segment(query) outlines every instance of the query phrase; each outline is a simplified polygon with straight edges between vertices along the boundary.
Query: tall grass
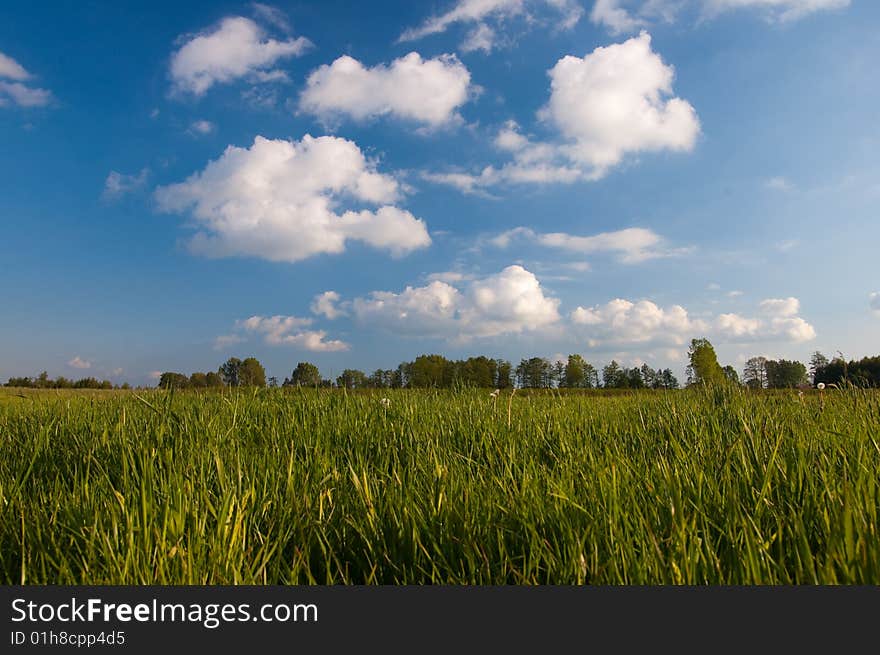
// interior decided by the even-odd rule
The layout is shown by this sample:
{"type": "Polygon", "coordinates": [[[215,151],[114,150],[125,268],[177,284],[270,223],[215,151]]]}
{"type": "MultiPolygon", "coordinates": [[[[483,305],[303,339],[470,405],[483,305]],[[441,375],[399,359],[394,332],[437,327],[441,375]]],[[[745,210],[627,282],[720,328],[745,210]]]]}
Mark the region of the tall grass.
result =
{"type": "Polygon", "coordinates": [[[512,399],[509,425],[506,393],[495,403],[486,392],[385,391],[392,403],[384,408],[379,395],[309,390],[254,390],[217,393],[49,393],[0,396],[0,577],[3,583],[184,584],[477,583],[481,584],[682,583],[880,583],[880,394],[847,389],[798,397],[796,393],[758,394],[727,391],[648,393],[617,396],[519,393],[512,399]]]}

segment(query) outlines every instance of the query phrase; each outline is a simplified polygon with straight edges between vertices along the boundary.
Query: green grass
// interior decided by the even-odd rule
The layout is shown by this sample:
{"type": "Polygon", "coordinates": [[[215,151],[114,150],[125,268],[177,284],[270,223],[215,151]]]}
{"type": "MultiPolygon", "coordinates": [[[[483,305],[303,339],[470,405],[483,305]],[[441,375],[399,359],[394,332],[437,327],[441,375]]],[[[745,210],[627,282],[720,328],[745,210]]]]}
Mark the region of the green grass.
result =
{"type": "Polygon", "coordinates": [[[481,584],[716,583],[880,583],[880,393],[837,389],[799,398],[796,392],[755,394],[727,390],[629,394],[516,393],[508,413],[508,392],[494,405],[487,392],[400,391],[352,394],[339,391],[274,390],[173,394],[161,392],[24,392],[0,392],[0,583],[183,584],[477,583],[481,584]],[[384,395],[392,400],[387,411],[378,401],[384,395]]]}

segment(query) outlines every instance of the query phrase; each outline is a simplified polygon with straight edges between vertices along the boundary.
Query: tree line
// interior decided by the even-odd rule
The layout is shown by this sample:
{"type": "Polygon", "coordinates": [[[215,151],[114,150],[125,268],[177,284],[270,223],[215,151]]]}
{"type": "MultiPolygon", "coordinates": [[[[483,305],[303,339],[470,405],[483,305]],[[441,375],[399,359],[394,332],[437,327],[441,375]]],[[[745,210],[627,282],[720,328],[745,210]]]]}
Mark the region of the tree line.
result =
{"type": "MultiPolygon", "coordinates": [[[[369,374],[357,369],[345,369],[335,380],[324,378],[317,366],[309,362],[299,362],[290,375],[280,382],[274,377],[267,377],[265,367],[255,358],[230,358],[214,372],[194,372],[189,375],[170,371],[160,373],[158,383],[159,388],[200,389],[223,387],[333,387],[351,389],[378,388],[540,388],[677,389],[681,385],[670,369],[654,369],[646,364],[628,368],[614,360],[600,369],[577,354],[571,354],[562,362],[539,357],[524,358],[516,365],[507,360],[478,356],[455,361],[438,354],[421,355],[393,369],[377,369],[369,374]]],[[[731,384],[753,389],[797,388],[818,384],[851,384],[862,387],[880,387],[880,355],[847,361],[841,356],[830,359],[818,351],[813,353],[808,367],[800,361],[783,359],[773,360],[760,356],[747,359],[741,376],[732,365],[720,366],[712,343],[705,338],[692,340],[688,351],[687,386],[731,384]]],[[[11,377],[5,385],[9,387],[60,389],[130,389],[127,383],[115,387],[111,381],[90,377],[72,381],[62,376],[51,380],[45,371],[35,377],[11,377]]]]}
{"type": "Polygon", "coordinates": [[[87,377],[76,380],[69,379],[62,376],[53,379],[49,377],[48,372],[44,371],[35,377],[10,377],[4,386],[11,387],[46,389],[112,389],[117,388],[128,389],[131,387],[126,383],[116,386],[109,380],[99,380],[93,377],[87,377]]]}
{"type": "Polygon", "coordinates": [[[377,369],[371,373],[348,368],[333,380],[322,377],[317,366],[309,362],[299,362],[290,375],[280,383],[276,377],[267,377],[264,367],[256,358],[239,359],[233,357],[220,366],[217,372],[195,372],[188,376],[177,372],[164,372],[159,376],[158,386],[162,388],[203,388],[229,386],[286,387],[331,387],[351,389],[424,388],[490,388],[503,389],[515,387],[528,388],[630,388],[677,389],[680,383],[670,369],[654,369],[645,364],[639,367],[627,368],[614,361],[600,370],[577,354],[569,355],[565,361],[552,362],[545,358],[535,357],[521,360],[516,367],[508,360],[479,356],[454,361],[439,354],[419,355],[413,361],[400,363],[396,369],[377,369]]]}

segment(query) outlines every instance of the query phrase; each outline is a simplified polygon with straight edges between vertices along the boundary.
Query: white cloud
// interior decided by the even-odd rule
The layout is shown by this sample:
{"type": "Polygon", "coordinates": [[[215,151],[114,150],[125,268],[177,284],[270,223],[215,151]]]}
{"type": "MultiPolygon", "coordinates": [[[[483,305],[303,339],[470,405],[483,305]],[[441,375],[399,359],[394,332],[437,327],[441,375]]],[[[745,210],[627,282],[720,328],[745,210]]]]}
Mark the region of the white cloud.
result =
{"type": "Polygon", "coordinates": [[[456,0],[455,4],[446,12],[430,17],[418,27],[406,29],[397,40],[401,42],[414,41],[430,35],[444,32],[451,26],[457,24],[466,24],[475,25],[466,37],[461,47],[464,52],[476,50],[491,51],[496,43],[498,29],[511,19],[518,17],[528,24],[542,22],[536,10],[549,8],[554,16],[552,22],[557,28],[570,29],[578,22],[583,14],[583,7],[575,0],[456,0]],[[495,29],[489,26],[489,21],[495,24],[495,29]]]}
{"type": "Polygon", "coordinates": [[[181,183],[158,188],[155,194],[160,209],[167,212],[190,212],[200,229],[189,243],[192,251],[208,256],[253,256],[273,261],[294,262],[320,254],[337,254],[344,251],[348,240],[357,240],[400,256],[429,245],[431,241],[424,223],[409,212],[391,205],[400,195],[399,184],[393,177],[377,172],[375,162],[368,160],[353,141],[331,136],[313,137],[306,135],[300,141],[272,140],[257,135],[251,148],[229,146],[220,157],[181,183]],[[377,210],[341,210],[340,205],[357,201],[380,206],[377,210]]]}
{"type": "Polygon", "coordinates": [[[787,178],[780,176],[770,178],[766,181],[765,185],[768,189],[786,192],[791,191],[795,188],[787,178]]]}
{"type": "Polygon", "coordinates": [[[338,340],[326,340],[327,333],[322,330],[314,330],[304,329],[312,324],[312,319],[289,316],[276,315],[271,317],[253,316],[245,320],[236,322],[236,328],[245,332],[262,335],[265,343],[272,345],[284,345],[297,347],[311,352],[326,352],[347,351],[350,346],[345,342],[338,340]]]}
{"type": "Polygon", "coordinates": [[[350,56],[341,56],[329,65],[323,65],[309,75],[299,103],[300,110],[330,122],[343,115],[362,121],[384,115],[436,127],[459,118],[456,110],[468,100],[470,85],[470,72],[454,55],[443,55],[430,59],[423,59],[417,52],[412,52],[386,65],[382,64],[369,68],[350,56]]]}
{"type": "Polygon", "coordinates": [[[715,321],[715,329],[721,336],[734,341],[744,341],[758,340],[762,341],[781,340],[798,343],[813,340],[817,336],[814,327],[797,314],[800,312],[800,303],[797,298],[790,297],[781,299],[767,299],[760,302],[759,307],[763,317],[745,317],[735,313],[720,314],[715,321]]]}
{"type": "Polygon", "coordinates": [[[588,308],[578,307],[570,314],[571,321],[577,328],[578,333],[585,334],[591,347],[609,344],[659,344],[663,343],[681,345],[698,333],[705,331],[707,326],[702,320],[691,318],[685,308],[679,305],[673,305],[665,309],[648,300],[633,301],[617,298],[605,304],[588,308]]]}
{"type": "Polygon", "coordinates": [[[768,20],[785,22],[799,19],[819,11],[847,8],[850,4],[850,0],[703,0],[704,10],[708,16],[713,16],[727,11],[743,9],[754,9],[762,11],[768,20]]]}
{"type": "Polygon", "coordinates": [[[845,8],[849,6],[851,0],[595,0],[589,17],[593,23],[605,26],[612,35],[634,32],[660,20],[671,23],[682,8],[689,5],[697,8],[703,18],[712,19],[728,11],[752,9],[760,12],[765,19],[772,22],[786,22],[799,19],[819,11],[845,8]]]}
{"type": "Polygon", "coordinates": [[[744,295],[744,292],[740,290],[732,290],[726,293],[726,295],[731,298],[735,298],[744,295]]]}
{"type": "Polygon", "coordinates": [[[149,168],[144,168],[137,174],[123,174],[116,171],[111,171],[106,178],[102,195],[105,200],[113,200],[135,191],[145,186],[150,174],[149,168]]]}
{"type": "Polygon", "coordinates": [[[200,119],[202,120],[197,120],[191,123],[189,130],[191,134],[206,135],[212,133],[215,129],[215,124],[208,120],[200,119]]]}
{"type": "Polygon", "coordinates": [[[309,309],[315,314],[324,316],[331,321],[339,317],[347,315],[347,312],[339,306],[340,294],[331,290],[318,295],[314,299],[309,309]]]}
{"type": "Polygon", "coordinates": [[[527,239],[545,247],[554,248],[580,254],[589,254],[603,252],[617,253],[621,262],[630,264],[642,262],[651,259],[684,254],[688,249],[671,249],[666,247],[664,238],[647,228],[630,228],[588,236],[578,236],[565,233],[538,233],[530,228],[518,227],[494,236],[489,242],[494,246],[504,248],[508,247],[514,239],[521,238],[527,239]]]}
{"type": "Polygon", "coordinates": [[[19,82],[7,82],[0,79],[0,104],[3,104],[5,95],[16,104],[22,107],[29,107],[46,106],[52,101],[52,94],[49,90],[29,87],[19,82]]]}
{"type": "Polygon", "coordinates": [[[174,91],[201,96],[215,83],[225,83],[247,77],[259,82],[258,75],[275,74],[271,68],[279,60],[300,55],[311,45],[310,41],[303,37],[280,41],[267,37],[263,29],[256,22],[244,17],[230,17],[222,20],[216,28],[191,37],[171,58],[170,74],[174,91]]]}
{"type": "Polygon", "coordinates": [[[880,312],[880,291],[876,292],[869,293],[869,306],[872,310],[876,312],[880,312]]]}
{"type": "Polygon", "coordinates": [[[162,373],[161,371],[149,371],[147,375],[149,379],[157,380],[161,377],[162,373]]]}
{"type": "Polygon", "coordinates": [[[92,364],[90,361],[85,360],[78,356],[77,355],[66,363],[70,367],[83,370],[91,368],[92,364]]]}
{"type": "Polygon", "coordinates": [[[224,350],[231,346],[242,342],[245,340],[242,336],[235,334],[231,334],[227,335],[223,335],[217,336],[214,340],[214,350],[224,350]]]}
{"type": "Polygon", "coordinates": [[[559,300],[546,296],[537,278],[523,267],[515,265],[506,268],[494,275],[472,281],[461,288],[436,280],[423,287],[406,287],[402,292],[375,291],[365,298],[356,298],[352,304],[355,317],[363,324],[381,327],[395,333],[460,341],[476,338],[545,330],[559,321],[559,300]]]}
{"type": "Polygon", "coordinates": [[[794,297],[790,297],[782,299],[765,299],[759,303],[760,309],[767,315],[779,317],[789,317],[797,315],[800,309],[800,304],[798,299],[794,297]]]}
{"type": "Polygon", "coordinates": [[[27,86],[24,82],[34,77],[13,58],[0,52],[0,106],[6,105],[10,100],[20,107],[28,107],[47,106],[52,100],[52,94],[49,90],[27,86]]]}
{"type": "Polygon", "coordinates": [[[250,5],[254,13],[264,21],[273,25],[286,33],[291,33],[291,25],[285,13],[277,8],[266,4],[255,2],[250,5]]]}
{"type": "Polygon", "coordinates": [[[651,49],[651,36],[643,31],[639,36],[618,44],[598,48],[583,57],[564,56],[550,69],[551,91],[549,101],[538,114],[541,119],[556,130],[557,140],[547,142],[535,141],[523,134],[516,122],[508,121],[499,131],[493,144],[512,159],[498,168],[488,165],[478,174],[454,172],[424,174],[427,180],[454,186],[467,193],[501,183],[570,183],[581,180],[599,180],[628,156],[644,152],[674,151],[679,152],[692,150],[700,133],[700,123],[695,110],[686,100],[672,96],[673,68],[651,49]]]}
{"type": "Polygon", "coordinates": [[[598,48],[583,58],[565,56],[551,70],[551,98],[541,114],[570,140],[564,151],[574,161],[591,167],[594,175],[600,176],[630,153],[665,150],[687,151],[693,148],[701,127],[694,108],[686,101],[672,95],[673,68],[665,63],[651,48],[651,37],[646,31],[622,43],[598,48]]]}
{"type": "Polygon", "coordinates": [[[0,52],[0,78],[4,78],[19,81],[24,81],[33,77],[19,63],[12,58],[0,52]]]}

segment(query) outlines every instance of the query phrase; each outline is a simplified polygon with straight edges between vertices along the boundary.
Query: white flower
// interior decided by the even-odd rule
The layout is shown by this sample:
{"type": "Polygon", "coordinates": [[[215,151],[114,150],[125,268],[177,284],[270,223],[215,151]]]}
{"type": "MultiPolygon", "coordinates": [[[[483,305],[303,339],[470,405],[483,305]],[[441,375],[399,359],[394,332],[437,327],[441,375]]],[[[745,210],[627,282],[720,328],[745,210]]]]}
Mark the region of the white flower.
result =
{"type": "Polygon", "coordinates": [[[379,402],[382,406],[386,408],[390,407],[391,403],[390,399],[386,398],[388,397],[382,397],[379,402]]]}
{"type": "Polygon", "coordinates": [[[497,398],[500,393],[500,389],[495,389],[494,391],[490,393],[490,397],[495,398],[497,398]]]}
{"type": "Polygon", "coordinates": [[[820,390],[820,391],[825,389],[825,384],[821,382],[817,384],[817,389],[820,390]]]}

